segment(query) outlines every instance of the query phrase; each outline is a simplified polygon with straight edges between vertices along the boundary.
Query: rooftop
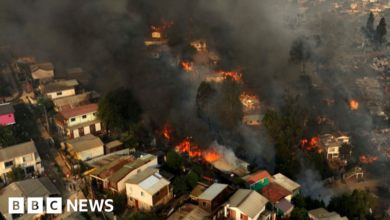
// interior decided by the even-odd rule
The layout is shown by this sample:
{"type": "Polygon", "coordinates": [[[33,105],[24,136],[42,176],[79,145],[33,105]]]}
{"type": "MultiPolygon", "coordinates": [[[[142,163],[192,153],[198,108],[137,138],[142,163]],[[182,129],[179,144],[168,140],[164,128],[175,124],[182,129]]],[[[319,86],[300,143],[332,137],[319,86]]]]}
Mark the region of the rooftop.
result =
{"type": "Polygon", "coordinates": [[[73,139],[63,142],[64,143],[71,146],[74,150],[76,152],[81,152],[99,147],[104,145],[100,138],[95,136],[91,134],[87,134],[87,135],[77,138],[73,139]]]}
{"type": "Polygon", "coordinates": [[[265,170],[261,170],[261,171],[256,172],[243,177],[242,179],[248,183],[250,185],[258,182],[262,180],[263,180],[268,177],[270,180],[274,180],[273,179],[269,173],[265,170]]]}
{"type": "Polygon", "coordinates": [[[0,190],[0,211],[3,215],[8,213],[8,198],[13,197],[47,197],[51,195],[56,195],[60,194],[59,192],[48,177],[41,177],[43,178],[38,178],[25,180],[17,182],[12,183],[6,187],[0,190]]]}
{"type": "Polygon", "coordinates": [[[174,212],[167,220],[203,220],[207,218],[210,214],[205,211],[198,206],[191,204],[187,204],[189,203],[185,204],[179,209],[174,212]]]}
{"type": "Polygon", "coordinates": [[[233,173],[240,177],[245,175],[250,173],[249,172],[247,169],[243,168],[249,165],[249,164],[242,160],[238,159],[235,161],[233,162],[236,164],[233,164],[228,161],[227,161],[225,157],[219,157],[218,159],[211,162],[210,162],[214,167],[223,172],[228,173],[233,173]]]}
{"type": "Polygon", "coordinates": [[[72,79],[74,80],[62,80],[58,81],[50,82],[46,84],[41,84],[39,87],[40,90],[44,93],[49,93],[62,91],[70,89],[74,89],[74,87],[79,85],[77,81],[77,80],[72,79]]]}
{"type": "Polygon", "coordinates": [[[40,63],[42,64],[38,64],[30,65],[30,69],[32,74],[32,78],[34,79],[38,79],[53,78],[54,76],[54,71],[53,73],[54,67],[52,63],[40,63]],[[43,71],[38,71],[40,70],[45,70],[43,71]],[[48,72],[43,72],[45,71],[50,71],[48,72]]]}
{"type": "Polygon", "coordinates": [[[348,220],[348,218],[346,217],[340,217],[340,216],[338,213],[334,212],[330,212],[323,208],[319,208],[317,209],[316,209],[308,211],[308,214],[318,219],[319,220],[348,220]]]}
{"type": "Polygon", "coordinates": [[[89,91],[91,92],[86,92],[81,94],[65,97],[57,99],[53,101],[56,106],[59,110],[59,111],[63,111],[69,109],[71,109],[90,104],[90,99],[93,99],[101,97],[100,96],[97,92],[93,91],[89,91]]]}
{"type": "Polygon", "coordinates": [[[118,140],[115,140],[110,142],[106,144],[105,143],[106,148],[111,148],[116,147],[124,144],[122,142],[118,140]]]}
{"type": "Polygon", "coordinates": [[[280,201],[275,204],[275,206],[279,209],[284,213],[289,213],[292,209],[295,206],[293,205],[289,202],[289,201],[285,199],[281,199],[280,201]]]}
{"type": "Polygon", "coordinates": [[[237,207],[239,210],[253,219],[265,206],[268,202],[268,200],[257,192],[252,190],[246,189],[240,189],[232,196],[231,196],[227,202],[228,203],[230,207],[237,207]]]}
{"type": "Polygon", "coordinates": [[[164,187],[165,187],[170,184],[170,182],[164,178],[158,173],[158,169],[147,169],[137,174],[126,181],[127,182],[125,183],[138,185],[139,187],[143,189],[150,194],[153,195],[159,191],[164,187]]]}
{"type": "Polygon", "coordinates": [[[12,104],[10,103],[2,103],[4,104],[0,104],[0,115],[8,114],[10,113],[14,113],[15,111],[12,104]]]}
{"type": "Polygon", "coordinates": [[[274,179],[274,183],[275,182],[280,185],[284,188],[292,192],[297,189],[300,188],[300,184],[297,183],[288,178],[282,174],[280,173],[273,175],[274,179]]]}
{"type": "Polygon", "coordinates": [[[207,200],[212,200],[217,196],[225,189],[229,186],[226,184],[215,183],[212,185],[201,194],[198,198],[198,199],[207,200]]]}
{"type": "Polygon", "coordinates": [[[94,103],[95,104],[90,104],[86,105],[71,109],[65,110],[59,113],[65,119],[69,119],[78,116],[90,113],[96,112],[98,108],[98,105],[94,103]]]}
{"type": "Polygon", "coordinates": [[[103,173],[111,169],[110,173],[113,173],[120,169],[121,167],[115,170],[114,166],[124,161],[126,161],[126,164],[137,159],[133,156],[121,156],[121,157],[114,155],[111,156],[107,157],[97,160],[92,161],[94,162],[87,162],[89,165],[96,168],[97,169],[92,172],[91,171],[91,175],[96,175],[100,177],[103,176],[108,177],[106,176],[111,176],[103,173]]]}
{"type": "Polygon", "coordinates": [[[334,138],[342,137],[343,136],[347,136],[348,138],[348,133],[347,132],[335,131],[337,132],[333,132],[332,135],[334,138]]]}
{"type": "Polygon", "coordinates": [[[274,182],[272,182],[270,183],[259,190],[260,193],[265,197],[273,204],[286,197],[287,196],[292,194],[290,191],[284,188],[278,184],[274,182]]]}
{"type": "Polygon", "coordinates": [[[74,68],[71,68],[67,69],[67,73],[70,74],[83,73],[83,72],[82,68],[78,67],[74,68]]]}
{"type": "Polygon", "coordinates": [[[199,184],[198,182],[198,185],[191,191],[190,196],[198,198],[197,197],[200,195],[207,189],[207,186],[203,184],[199,184]]]}
{"type": "Polygon", "coordinates": [[[54,70],[54,67],[52,63],[51,62],[48,62],[44,63],[34,64],[30,65],[30,69],[32,73],[33,72],[39,69],[46,70],[54,70]]]}
{"type": "Polygon", "coordinates": [[[35,145],[33,141],[28,141],[30,142],[27,142],[19,144],[4,148],[0,150],[0,161],[5,161],[9,160],[22,156],[34,153],[36,153],[35,157],[37,157],[34,159],[38,160],[39,156],[35,145]]]}

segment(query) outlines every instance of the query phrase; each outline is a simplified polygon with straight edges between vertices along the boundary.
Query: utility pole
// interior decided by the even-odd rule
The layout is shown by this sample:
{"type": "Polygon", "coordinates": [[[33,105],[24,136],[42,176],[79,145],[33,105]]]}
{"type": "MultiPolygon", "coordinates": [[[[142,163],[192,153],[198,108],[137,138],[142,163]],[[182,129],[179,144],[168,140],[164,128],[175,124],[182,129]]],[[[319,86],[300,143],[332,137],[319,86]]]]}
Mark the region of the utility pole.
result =
{"type": "Polygon", "coordinates": [[[42,105],[44,109],[45,117],[47,125],[47,131],[50,136],[50,128],[48,118],[46,109],[44,105],[42,104],[38,104],[41,105],[42,105]]]}

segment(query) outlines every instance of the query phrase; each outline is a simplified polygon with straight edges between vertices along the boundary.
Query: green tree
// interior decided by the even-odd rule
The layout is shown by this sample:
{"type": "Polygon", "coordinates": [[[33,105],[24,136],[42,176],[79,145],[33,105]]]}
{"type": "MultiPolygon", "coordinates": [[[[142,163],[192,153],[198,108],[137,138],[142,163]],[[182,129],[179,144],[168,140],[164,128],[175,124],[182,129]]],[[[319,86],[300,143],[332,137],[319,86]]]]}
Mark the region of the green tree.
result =
{"type": "Polygon", "coordinates": [[[126,129],[129,124],[137,123],[142,112],[139,104],[133,96],[132,92],[128,89],[124,88],[120,88],[108,91],[99,102],[98,105],[97,117],[102,120],[107,130],[114,129],[122,130],[126,129]]]}
{"type": "Polygon", "coordinates": [[[221,94],[222,96],[217,107],[217,112],[220,120],[227,128],[232,129],[236,126],[237,122],[241,121],[243,117],[243,106],[239,98],[240,96],[240,92],[238,82],[228,75],[221,85],[221,94]]]}
{"type": "Polygon", "coordinates": [[[304,220],[308,219],[306,217],[307,212],[306,209],[302,208],[295,207],[292,212],[290,219],[291,220],[304,220]]]}
{"type": "Polygon", "coordinates": [[[18,166],[14,166],[10,169],[12,170],[8,172],[7,175],[9,182],[14,182],[23,180],[25,178],[25,174],[24,170],[19,164],[18,166]]]}
{"type": "Polygon", "coordinates": [[[180,169],[183,165],[183,160],[181,156],[175,152],[173,151],[169,151],[166,158],[166,162],[168,166],[168,167],[176,171],[180,170],[180,169]]]}
{"type": "Polygon", "coordinates": [[[188,189],[186,181],[186,177],[182,175],[180,175],[175,178],[172,183],[174,192],[180,194],[178,195],[183,195],[187,193],[188,193],[188,189]]]}
{"type": "Polygon", "coordinates": [[[381,44],[383,43],[384,36],[385,36],[387,32],[385,19],[386,18],[382,17],[378,26],[377,27],[376,31],[377,37],[377,39],[380,45],[381,44]]]}
{"type": "Polygon", "coordinates": [[[125,209],[126,209],[127,203],[127,197],[125,193],[121,193],[117,195],[116,195],[113,200],[113,206],[115,207],[114,212],[114,213],[118,215],[122,214],[125,209]]]}
{"type": "Polygon", "coordinates": [[[315,169],[317,170],[321,173],[323,172],[325,164],[324,163],[325,159],[323,154],[318,152],[317,150],[312,150],[314,151],[310,151],[308,155],[308,159],[311,164],[314,165],[315,169]]]}
{"type": "Polygon", "coordinates": [[[326,208],[324,201],[316,199],[311,198],[313,197],[307,196],[305,198],[305,206],[306,210],[311,210],[319,208],[326,208]]]}
{"type": "Polygon", "coordinates": [[[343,143],[340,148],[339,150],[340,154],[340,156],[343,160],[344,159],[348,158],[348,154],[349,156],[352,151],[352,145],[347,143],[343,143]]]}
{"type": "Polygon", "coordinates": [[[340,216],[346,216],[350,219],[365,219],[366,216],[369,215],[369,210],[374,208],[376,204],[376,200],[369,192],[365,191],[357,190],[353,190],[352,194],[348,193],[345,193],[340,196],[336,196],[332,198],[328,205],[328,211],[334,211],[340,214],[340,216]]]}
{"type": "Polygon", "coordinates": [[[203,170],[201,166],[195,164],[194,166],[193,164],[192,171],[195,172],[198,176],[200,178],[202,178],[203,174],[203,170]]]}
{"type": "Polygon", "coordinates": [[[369,30],[371,32],[375,31],[374,30],[374,22],[375,18],[373,12],[370,12],[369,17],[367,21],[366,27],[368,31],[369,30]]]}
{"type": "Polygon", "coordinates": [[[131,126],[129,130],[121,134],[120,140],[123,144],[125,148],[127,148],[132,149],[137,147],[138,145],[138,141],[136,137],[135,130],[135,126],[131,126]]]}
{"type": "Polygon", "coordinates": [[[307,207],[306,206],[305,198],[300,195],[298,195],[292,198],[292,204],[294,204],[294,207],[303,208],[307,207]]]}
{"type": "Polygon", "coordinates": [[[11,146],[15,144],[16,144],[16,140],[14,136],[14,133],[12,129],[12,126],[4,126],[0,125],[0,146],[4,148],[5,147],[11,146]]]}
{"type": "Polygon", "coordinates": [[[189,187],[192,189],[195,187],[196,187],[196,186],[198,182],[198,175],[194,172],[189,172],[186,176],[186,181],[189,187]]]}

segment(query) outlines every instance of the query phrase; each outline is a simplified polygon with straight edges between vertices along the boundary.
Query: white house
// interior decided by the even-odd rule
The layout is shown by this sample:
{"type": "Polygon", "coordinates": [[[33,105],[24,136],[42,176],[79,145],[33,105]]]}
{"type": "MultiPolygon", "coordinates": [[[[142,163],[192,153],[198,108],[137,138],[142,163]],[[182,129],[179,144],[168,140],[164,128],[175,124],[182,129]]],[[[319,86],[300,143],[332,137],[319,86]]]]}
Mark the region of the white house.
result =
{"type": "Polygon", "coordinates": [[[292,195],[289,195],[288,197],[284,197],[289,201],[291,201],[292,197],[293,197],[299,194],[300,184],[297,183],[293,181],[287,177],[280,173],[273,175],[273,181],[275,182],[292,193],[292,195]]]}
{"type": "Polygon", "coordinates": [[[96,114],[98,105],[94,103],[92,104],[84,105],[79,107],[70,109],[64,110],[60,112],[54,116],[55,122],[58,128],[66,133],[67,136],[71,138],[75,138],[83,136],[87,134],[93,134],[98,133],[102,130],[101,121],[97,119],[96,114]]]}
{"type": "Polygon", "coordinates": [[[21,166],[24,171],[26,175],[41,171],[41,159],[39,155],[35,145],[33,141],[29,141],[24,143],[15,145],[1,149],[0,152],[0,175],[3,180],[6,180],[7,178],[6,174],[11,171],[12,166],[21,166]]]}
{"type": "Polygon", "coordinates": [[[265,211],[265,207],[268,202],[268,200],[256,191],[247,189],[239,189],[234,195],[229,198],[229,200],[225,203],[224,208],[225,217],[228,217],[229,219],[240,220],[244,219],[249,220],[257,220],[261,214],[265,211]]]}
{"type": "Polygon", "coordinates": [[[335,220],[348,220],[348,218],[346,217],[341,217],[338,213],[334,212],[330,212],[323,208],[319,208],[317,209],[311,210],[307,212],[308,215],[310,220],[326,220],[330,219],[335,220]]]}
{"type": "Polygon", "coordinates": [[[246,114],[248,115],[244,115],[242,122],[247,125],[255,126],[259,126],[261,123],[263,116],[262,114],[246,114]]]}
{"type": "Polygon", "coordinates": [[[147,169],[129,178],[126,182],[126,192],[128,200],[128,205],[135,208],[135,210],[143,210],[148,211],[151,209],[156,209],[170,201],[173,197],[172,188],[171,190],[169,186],[170,182],[159,174],[157,169],[147,169]]]}
{"type": "Polygon", "coordinates": [[[54,67],[52,63],[48,62],[46,63],[42,63],[30,65],[30,69],[33,80],[39,80],[40,82],[49,81],[53,79],[54,75],[54,67]]]}
{"type": "Polygon", "coordinates": [[[341,144],[345,143],[349,144],[350,142],[350,137],[347,132],[335,131],[337,132],[333,132],[332,135],[334,139],[341,144]]]}
{"type": "Polygon", "coordinates": [[[85,161],[97,157],[104,155],[104,145],[100,138],[95,136],[91,134],[89,134],[82,137],[77,138],[66,141],[61,143],[61,146],[65,147],[66,146],[68,151],[79,160],[85,161]]]}
{"type": "Polygon", "coordinates": [[[39,88],[42,94],[43,95],[53,100],[56,99],[74,95],[76,94],[75,88],[80,84],[75,80],[57,80],[59,81],[55,81],[40,85],[39,88]]]}

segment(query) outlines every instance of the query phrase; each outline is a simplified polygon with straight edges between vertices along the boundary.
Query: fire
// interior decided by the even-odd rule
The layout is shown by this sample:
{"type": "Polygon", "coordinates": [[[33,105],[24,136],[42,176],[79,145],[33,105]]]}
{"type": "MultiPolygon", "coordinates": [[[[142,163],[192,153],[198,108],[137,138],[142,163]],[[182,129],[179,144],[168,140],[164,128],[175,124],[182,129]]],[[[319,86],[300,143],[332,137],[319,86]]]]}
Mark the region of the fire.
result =
{"type": "Polygon", "coordinates": [[[181,64],[183,68],[186,72],[192,71],[193,69],[193,63],[185,62],[182,61],[181,64]]]}
{"type": "Polygon", "coordinates": [[[350,101],[350,106],[352,110],[354,110],[358,109],[359,103],[357,101],[353,100],[350,101]]]}
{"type": "Polygon", "coordinates": [[[319,139],[320,138],[314,137],[313,136],[309,144],[311,146],[315,146],[317,143],[319,139]]]}
{"type": "Polygon", "coordinates": [[[218,153],[213,150],[208,150],[210,151],[204,152],[203,156],[206,161],[211,162],[216,160],[220,158],[221,157],[218,153]]]}
{"type": "Polygon", "coordinates": [[[229,72],[219,71],[218,73],[225,76],[230,76],[236,81],[240,81],[240,80],[242,76],[242,74],[237,72],[229,72]]]}
{"type": "Polygon", "coordinates": [[[249,95],[244,92],[240,96],[240,100],[242,103],[244,107],[244,112],[254,110],[258,107],[259,107],[260,101],[259,103],[259,98],[255,95],[249,95]]]}
{"type": "Polygon", "coordinates": [[[164,126],[164,135],[167,140],[170,140],[170,132],[171,134],[174,130],[169,124],[169,122],[167,121],[164,126]]]}
{"type": "Polygon", "coordinates": [[[307,139],[304,139],[300,140],[301,145],[303,146],[309,141],[307,139]]]}
{"type": "Polygon", "coordinates": [[[151,26],[152,30],[157,31],[163,31],[167,28],[168,28],[172,25],[174,25],[174,22],[172,21],[168,22],[163,19],[161,19],[161,24],[163,25],[158,27],[154,26],[151,26]]]}
{"type": "Polygon", "coordinates": [[[188,136],[185,140],[174,148],[182,152],[187,152],[190,156],[191,157],[200,157],[202,154],[200,150],[194,145],[195,146],[191,146],[191,144],[189,140],[189,138],[188,136]]]}
{"type": "Polygon", "coordinates": [[[367,156],[362,155],[362,156],[359,157],[359,158],[361,162],[361,163],[365,164],[372,163],[374,161],[378,160],[378,157],[376,156],[367,155],[367,156]]]}
{"type": "Polygon", "coordinates": [[[322,151],[322,150],[318,148],[317,144],[319,141],[320,140],[319,137],[312,137],[309,142],[307,139],[304,139],[300,140],[300,143],[302,147],[305,147],[306,151],[307,150],[310,151],[314,149],[317,149],[320,154],[322,151]],[[306,145],[307,145],[306,147],[304,146],[306,145]]]}

